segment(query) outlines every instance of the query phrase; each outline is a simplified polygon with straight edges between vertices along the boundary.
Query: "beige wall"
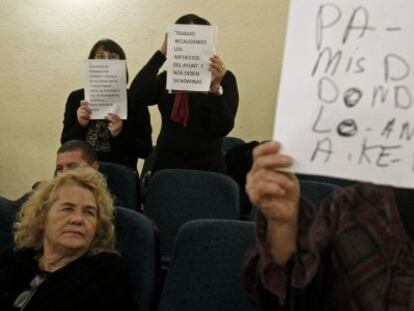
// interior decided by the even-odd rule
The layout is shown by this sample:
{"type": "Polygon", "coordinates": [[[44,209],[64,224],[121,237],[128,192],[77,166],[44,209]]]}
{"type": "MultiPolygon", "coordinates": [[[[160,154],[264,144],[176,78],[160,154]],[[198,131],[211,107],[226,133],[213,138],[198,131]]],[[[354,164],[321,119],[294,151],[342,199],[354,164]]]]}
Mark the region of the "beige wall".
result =
{"type": "MultiPolygon", "coordinates": [[[[127,55],[129,72],[132,77],[161,44],[167,26],[184,13],[196,13],[206,18],[213,24],[219,25],[218,53],[237,77],[240,91],[240,105],[235,128],[231,134],[247,140],[262,140],[271,138],[275,105],[283,48],[288,6],[288,0],[95,0],[0,0],[0,108],[0,195],[13,199],[27,191],[35,181],[50,177],[53,171],[56,150],[59,144],[65,101],[70,91],[82,87],[82,62],[95,42],[104,37],[114,39],[123,47],[127,55]]],[[[159,130],[159,118],[157,109],[151,109],[151,114],[155,140],[159,130]]]]}

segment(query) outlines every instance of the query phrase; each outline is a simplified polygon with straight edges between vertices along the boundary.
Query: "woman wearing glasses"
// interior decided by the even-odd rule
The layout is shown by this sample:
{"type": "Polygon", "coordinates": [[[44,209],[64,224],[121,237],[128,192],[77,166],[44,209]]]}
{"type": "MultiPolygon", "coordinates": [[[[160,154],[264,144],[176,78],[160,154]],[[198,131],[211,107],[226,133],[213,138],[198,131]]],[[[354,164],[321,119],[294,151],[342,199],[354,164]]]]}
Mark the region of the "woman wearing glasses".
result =
{"type": "Polygon", "coordinates": [[[43,183],[23,206],[18,215],[14,237],[15,246],[13,250],[8,250],[0,255],[0,310],[76,310],[96,310],[103,309],[114,310],[122,306],[123,311],[134,309],[128,274],[121,258],[114,248],[113,202],[107,191],[104,177],[92,169],[86,169],[70,171],[57,177],[52,181],[43,183]]]}

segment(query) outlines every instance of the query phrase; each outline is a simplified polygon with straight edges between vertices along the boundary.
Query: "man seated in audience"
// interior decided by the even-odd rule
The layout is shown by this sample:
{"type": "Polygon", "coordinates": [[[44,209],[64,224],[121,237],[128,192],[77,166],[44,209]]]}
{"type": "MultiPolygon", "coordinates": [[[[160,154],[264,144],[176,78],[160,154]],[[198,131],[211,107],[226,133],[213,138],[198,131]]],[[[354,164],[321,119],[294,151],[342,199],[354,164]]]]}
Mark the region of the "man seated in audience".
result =
{"type": "MultiPolygon", "coordinates": [[[[57,151],[55,171],[55,176],[60,173],[73,169],[81,167],[91,167],[98,170],[99,164],[97,154],[89,144],[82,140],[71,140],[61,145],[57,151]]],[[[32,192],[28,192],[21,197],[17,200],[12,202],[16,210],[19,210],[23,203],[27,201],[32,192]]],[[[32,187],[32,191],[36,188],[39,183],[38,181],[32,187]]]]}
{"type": "Polygon", "coordinates": [[[56,163],[55,175],[69,170],[81,167],[91,167],[98,171],[99,165],[97,154],[93,148],[89,144],[82,140],[70,140],[65,143],[59,148],[57,152],[56,163]]]}
{"type": "Polygon", "coordinates": [[[362,310],[366,311],[399,310],[414,310],[413,290],[414,286],[414,190],[362,183],[349,187],[340,189],[324,200],[317,210],[301,196],[297,177],[291,173],[277,171],[291,165],[293,158],[279,153],[280,143],[270,142],[255,148],[253,155],[253,165],[248,175],[246,189],[252,203],[258,207],[257,224],[257,244],[255,249],[248,254],[244,274],[247,288],[253,299],[265,310],[362,310]]]}

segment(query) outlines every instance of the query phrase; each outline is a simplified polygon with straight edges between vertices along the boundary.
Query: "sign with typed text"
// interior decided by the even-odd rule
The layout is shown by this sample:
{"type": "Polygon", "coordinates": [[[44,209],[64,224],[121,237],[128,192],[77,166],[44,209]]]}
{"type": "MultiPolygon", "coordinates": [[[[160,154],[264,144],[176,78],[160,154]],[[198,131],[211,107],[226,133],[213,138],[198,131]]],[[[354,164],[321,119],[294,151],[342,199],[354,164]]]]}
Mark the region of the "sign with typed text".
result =
{"type": "Polygon", "coordinates": [[[127,119],[127,97],[126,74],[126,60],[117,60],[89,59],[85,61],[84,67],[85,73],[85,100],[89,102],[92,112],[91,119],[103,119],[110,113],[115,113],[122,119],[127,119]]]}
{"type": "Polygon", "coordinates": [[[217,35],[217,26],[201,25],[186,25],[176,24],[169,27],[168,32],[167,57],[167,82],[166,89],[171,90],[208,92],[210,87],[211,77],[211,73],[209,70],[210,58],[214,55],[217,35]]]}
{"type": "Polygon", "coordinates": [[[282,152],[294,156],[293,172],[352,179],[402,187],[414,188],[414,22],[414,0],[375,1],[351,0],[343,1],[291,0],[287,37],[275,122],[274,138],[282,142],[282,152]]]}

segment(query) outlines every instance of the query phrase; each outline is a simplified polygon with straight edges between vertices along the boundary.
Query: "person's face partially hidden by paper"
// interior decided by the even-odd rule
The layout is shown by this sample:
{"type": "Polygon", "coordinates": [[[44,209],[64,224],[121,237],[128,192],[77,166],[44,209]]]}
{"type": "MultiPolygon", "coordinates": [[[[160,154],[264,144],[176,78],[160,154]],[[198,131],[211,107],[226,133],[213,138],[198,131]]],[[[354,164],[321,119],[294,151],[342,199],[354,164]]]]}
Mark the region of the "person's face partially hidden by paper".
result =
{"type": "Polygon", "coordinates": [[[117,54],[117,53],[106,51],[101,45],[96,51],[94,57],[94,59],[113,59],[118,60],[120,59],[120,55],[117,54]]]}

